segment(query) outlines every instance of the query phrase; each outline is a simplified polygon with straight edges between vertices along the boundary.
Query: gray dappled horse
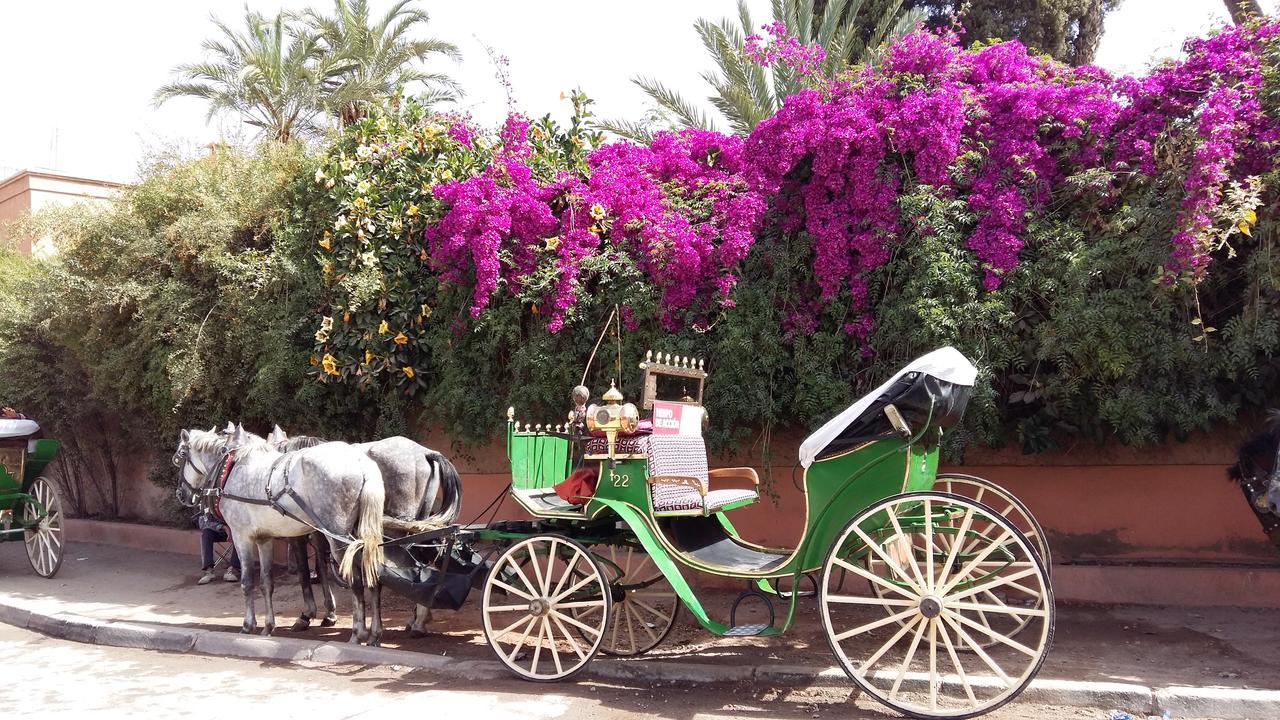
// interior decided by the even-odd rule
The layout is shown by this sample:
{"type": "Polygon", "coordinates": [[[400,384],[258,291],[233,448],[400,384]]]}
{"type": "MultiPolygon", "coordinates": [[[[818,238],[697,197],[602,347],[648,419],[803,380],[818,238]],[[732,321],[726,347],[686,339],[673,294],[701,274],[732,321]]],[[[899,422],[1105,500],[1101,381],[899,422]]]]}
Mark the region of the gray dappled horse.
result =
{"type": "MultiPolygon", "coordinates": [[[[455,467],[444,455],[402,436],[395,436],[377,441],[352,445],[377,464],[382,474],[385,490],[384,527],[389,532],[412,533],[445,526],[455,522],[460,512],[461,496],[460,479],[455,467]]],[[[309,436],[289,437],[277,424],[267,440],[284,451],[316,446],[325,441],[309,436]]],[[[317,611],[311,593],[309,572],[299,570],[307,612],[293,626],[295,630],[306,629],[317,611]]],[[[431,615],[428,606],[416,605],[414,616],[407,629],[411,637],[422,637],[431,615]]],[[[333,613],[333,595],[324,576],[320,575],[321,592],[326,604],[326,622],[333,613]]],[[[299,568],[306,567],[306,537],[293,541],[294,552],[300,559],[299,568]]]]}
{"type": "Polygon", "coordinates": [[[252,565],[256,549],[265,604],[264,636],[274,631],[272,540],[306,536],[318,528],[353,541],[345,543],[330,537],[331,550],[342,555],[341,571],[350,583],[353,600],[353,629],[351,641],[379,645],[382,632],[378,576],[383,557],[381,544],[385,492],[380,471],[367,455],[344,443],[327,443],[285,455],[237,425],[230,436],[212,431],[182,430],[174,460],[181,473],[179,499],[192,506],[206,490],[218,490],[218,507],[242,562],[241,584],[245,599],[244,633],[256,630],[252,565]],[[366,630],[364,606],[372,606],[370,627],[366,630]],[[357,557],[362,560],[359,572],[354,567],[357,557]]]}

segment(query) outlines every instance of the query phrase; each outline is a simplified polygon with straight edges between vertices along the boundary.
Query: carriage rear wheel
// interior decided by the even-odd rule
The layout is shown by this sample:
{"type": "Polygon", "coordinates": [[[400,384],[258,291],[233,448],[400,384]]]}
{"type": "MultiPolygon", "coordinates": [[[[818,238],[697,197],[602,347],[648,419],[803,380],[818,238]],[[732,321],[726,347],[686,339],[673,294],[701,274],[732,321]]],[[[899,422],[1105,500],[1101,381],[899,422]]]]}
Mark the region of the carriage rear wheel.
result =
{"type": "Polygon", "coordinates": [[[635,656],[647,652],[660,644],[673,629],[680,609],[680,602],[672,585],[643,548],[626,545],[593,545],[589,549],[597,558],[611,582],[612,600],[611,618],[601,649],[605,654],[619,656],[635,656]]]}
{"type": "Polygon", "coordinates": [[[819,585],[821,619],[830,645],[841,667],[864,692],[899,712],[922,718],[967,718],[993,710],[1017,696],[1033,679],[1047,655],[1054,628],[1054,605],[1048,574],[1030,542],[1012,523],[990,507],[963,496],[937,492],[920,492],[891,496],[865,509],[847,524],[828,553],[819,585]],[[883,596],[840,586],[843,574],[858,576],[883,590],[883,596]],[[1031,606],[1005,604],[994,593],[1007,587],[1036,600],[1031,606]],[[1017,641],[989,619],[1014,617],[1021,627],[1017,641]],[[871,554],[878,560],[870,571],[863,556],[871,554]]]}
{"type": "Polygon", "coordinates": [[[1047,538],[1041,526],[1024,503],[1003,487],[989,480],[976,476],[954,473],[938,474],[932,490],[961,495],[985,504],[995,509],[1007,519],[1031,541],[1032,547],[1037,553],[1048,573],[1052,574],[1052,558],[1047,538]]]}
{"type": "Polygon", "coordinates": [[[42,476],[33,481],[28,492],[44,510],[43,514],[35,503],[23,503],[22,522],[27,529],[23,533],[29,563],[38,575],[48,578],[54,576],[60,568],[64,556],[63,515],[59,493],[52,482],[42,476]]]}
{"type": "Polygon", "coordinates": [[[578,542],[560,535],[539,535],[517,542],[499,555],[486,579],[482,607],[486,640],[500,661],[523,679],[546,682],[565,679],[582,670],[599,650],[604,640],[611,613],[609,582],[596,559],[578,542]]]}

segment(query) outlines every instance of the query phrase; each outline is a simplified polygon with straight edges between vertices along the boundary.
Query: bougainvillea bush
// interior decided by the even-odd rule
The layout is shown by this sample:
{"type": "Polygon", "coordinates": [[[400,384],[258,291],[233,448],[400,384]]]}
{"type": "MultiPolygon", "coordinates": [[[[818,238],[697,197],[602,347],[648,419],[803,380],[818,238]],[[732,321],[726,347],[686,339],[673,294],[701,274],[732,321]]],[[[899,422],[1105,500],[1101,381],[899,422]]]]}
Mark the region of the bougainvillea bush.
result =
{"type": "MultiPolygon", "coordinates": [[[[422,395],[427,417],[466,437],[490,434],[507,401],[556,417],[608,310],[620,306],[631,355],[650,345],[712,359],[711,409],[722,429],[817,423],[911,356],[943,343],[957,344],[979,363],[985,380],[964,434],[992,442],[1014,439],[1033,449],[1079,434],[1141,442],[1212,425],[1263,403],[1277,384],[1277,275],[1268,223],[1280,128],[1275,119],[1276,24],[1254,24],[1188,42],[1185,57],[1137,78],[1059,64],[1013,42],[962,48],[951,33],[915,32],[886,50],[877,66],[853,68],[839,81],[815,80],[745,138],[691,130],[658,133],[649,145],[606,141],[589,130],[589,100],[575,93],[569,126],[515,116],[489,134],[462,118],[426,115],[407,102],[373,114],[335,146],[316,182],[337,211],[318,239],[317,258],[330,290],[316,325],[314,377],[333,385],[391,384],[422,395]]],[[[814,53],[770,26],[767,39],[752,38],[749,60],[804,74],[814,53]]],[[[597,382],[619,373],[612,358],[597,382]]]]}

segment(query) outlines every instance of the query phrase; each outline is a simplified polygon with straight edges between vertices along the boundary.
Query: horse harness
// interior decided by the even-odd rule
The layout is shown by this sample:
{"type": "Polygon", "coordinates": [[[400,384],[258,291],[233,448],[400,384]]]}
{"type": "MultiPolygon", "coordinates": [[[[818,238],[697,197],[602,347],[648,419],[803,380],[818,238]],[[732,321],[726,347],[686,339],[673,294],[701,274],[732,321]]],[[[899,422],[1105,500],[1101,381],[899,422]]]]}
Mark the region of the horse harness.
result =
{"type": "MultiPolygon", "coordinates": [[[[204,471],[205,481],[199,493],[186,481],[185,472],[181,473],[181,483],[200,499],[202,507],[213,514],[225,524],[220,507],[223,499],[254,505],[270,507],[286,517],[305,525],[333,540],[346,544],[354,542],[355,538],[336,534],[321,526],[316,519],[316,515],[309,505],[290,485],[288,479],[288,466],[284,466],[282,487],[275,494],[271,490],[269,482],[288,455],[284,453],[274,461],[269,470],[264,491],[265,499],[254,498],[227,492],[225,486],[236,460],[234,451],[223,447],[219,460],[204,471]],[[292,501],[305,517],[300,517],[279,501],[286,497],[292,501]]],[[[199,472],[191,458],[189,450],[183,449],[174,458],[176,466],[181,456],[184,471],[187,464],[199,472]]]]}

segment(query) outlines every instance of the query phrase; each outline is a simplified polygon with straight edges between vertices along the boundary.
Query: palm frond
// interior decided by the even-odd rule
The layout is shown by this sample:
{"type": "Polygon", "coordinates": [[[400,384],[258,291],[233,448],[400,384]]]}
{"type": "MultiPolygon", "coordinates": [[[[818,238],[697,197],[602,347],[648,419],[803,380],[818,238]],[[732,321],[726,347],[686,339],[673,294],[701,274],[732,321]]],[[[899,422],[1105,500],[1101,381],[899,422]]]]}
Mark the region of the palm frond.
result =
{"type": "Polygon", "coordinates": [[[596,129],[612,133],[618,136],[641,143],[647,144],[652,142],[652,133],[647,126],[638,122],[619,119],[608,119],[593,121],[592,126],[596,129]]]}
{"type": "Polygon", "coordinates": [[[716,129],[714,123],[706,113],[687,100],[677,92],[669,88],[655,78],[637,77],[631,81],[642,89],[654,102],[674,115],[686,126],[712,130],[716,129]]]}

